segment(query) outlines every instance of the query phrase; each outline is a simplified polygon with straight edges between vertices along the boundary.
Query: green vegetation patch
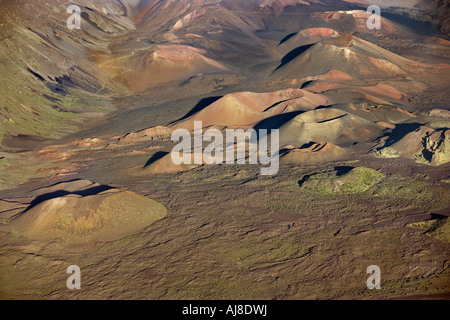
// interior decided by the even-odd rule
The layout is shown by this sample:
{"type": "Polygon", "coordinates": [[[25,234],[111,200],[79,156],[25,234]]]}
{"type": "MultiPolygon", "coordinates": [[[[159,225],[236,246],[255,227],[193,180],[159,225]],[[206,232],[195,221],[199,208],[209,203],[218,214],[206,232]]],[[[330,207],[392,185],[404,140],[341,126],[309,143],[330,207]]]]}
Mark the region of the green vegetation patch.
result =
{"type": "Polygon", "coordinates": [[[300,183],[302,189],[321,194],[356,194],[365,192],[383,179],[385,175],[373,169],[362,167],[357,167],[352,169],[348,172],[338,177],[335,172],[329,173],[323,173],[315,174],[305,177],[300,183]]]}
{"type": "MultiPolygon", "coordinates": [[[[339,176],[336,171],[331,171],[313,174],[305,176],[298,183],[300,186],[299,190],[303,195],[311,197],[322,202],[335,199],[340,202],[346,199],[352,202],[360,200],[383,201],[384,206],[394,208],[419,208],[429,210],[439,210],[450,206],[450,194],[446,188],[438,187],[433,187],[426,181],[426,177],[420,176],[409,177],[398,174],[394,174],[386,176],[378,171],[369,168],[361,167],[351,169],[346,173],[339,176]]],[[[270,209],[286,209],[290,211],[298,212],[297,207],[293,208],[294,203],[289,203],[287,208],[280,208],[277,202],[277,208],[270,209]]]]}
{"type": "Polygon", "coordinates": [[[99,95],[89,94],[77,88],[65,88],[59,93],[51,90],[49,86],[59,86],[55,80],[51,80],[47,75],[51,75],[55,78],[60,75],[54,66],[58,57],[49,54],[49,59],[43,59],[39,51],[42,47],[40,38],[27,29],[6,22],[1,29],[2,38],[0,42],[0,144],[6,136],[20,134],[41,136],[48,138],[59,138],[79,128],[87,117],[92,117],[111,110],[110,101],[106,98],[99,95]]]}
{"type": "Polygon", "coordinates": [[[425,233],[429,236],[447,243],[450,243],[450,225],[449,218],[442,219],[432,219],[424,221],[413,223],[408,226],[413,228],[428,229],[425,233]]]}
{"type": "Polygon", "coordinates": [[[439,221],[429,229],[426,233],[428,235],[432,237],[448,243],[450,243],[450,223],[448,218],[446,218],[439,221]]]}
{"type": "Polygon", "coordinates": [[[450,205],[450,194],[447,189],[434,187],[431,187],[429,183],[418,179],[417,177],[413,178],[406,177],[398,174],[387,176],[380,184],[376,185],[371,196],[394,198],[398,201],[403,202],[405,206],[413,206],[419,208],[424,208],[430,210],[437,210],[442,209],[450,205]]]}

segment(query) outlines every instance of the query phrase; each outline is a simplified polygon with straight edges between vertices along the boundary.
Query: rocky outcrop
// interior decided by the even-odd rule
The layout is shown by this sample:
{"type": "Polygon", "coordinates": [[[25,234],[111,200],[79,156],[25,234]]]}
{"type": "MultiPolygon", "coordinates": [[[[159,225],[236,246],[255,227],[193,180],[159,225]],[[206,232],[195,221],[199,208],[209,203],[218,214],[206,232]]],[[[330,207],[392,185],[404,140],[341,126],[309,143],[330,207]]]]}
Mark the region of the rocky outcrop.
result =
{"type": "Polygon", "coordinates": [[[406,135],[399,141],[390,146],[383,148],[375,153],[380,157],[393,158],[402,157],[414,159],[416,161],[433,165],[439,165],[444,164],[450,161],[450,129],[434,129],[424,126],[422,126],[406,135]]]}

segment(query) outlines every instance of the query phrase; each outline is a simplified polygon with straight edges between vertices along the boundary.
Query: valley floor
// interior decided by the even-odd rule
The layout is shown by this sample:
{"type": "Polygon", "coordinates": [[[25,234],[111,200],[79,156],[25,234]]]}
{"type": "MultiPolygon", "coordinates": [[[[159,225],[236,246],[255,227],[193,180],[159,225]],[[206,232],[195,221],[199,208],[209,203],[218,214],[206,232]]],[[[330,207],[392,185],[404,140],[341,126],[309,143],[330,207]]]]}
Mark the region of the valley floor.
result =
{"type": "MultiPolygon", "coordinates": [[[[119,168],[125,164],[104,159],[93,161],[88,169],[70,178],[87,178],[102,183],[129,189],[157,200],[169,209],[168,216],[136,234],[118,241],[71,245],[62,241],[37,242],[11,234],[6,219],[26,206],[11,202],[27,199],[7,200],[9,196],[18,195],[17,190],[2,192],[2,222],[0,235],[2,246],[0,282],[2,298],[51,299],[354,299],[386,299],[402,297],[424,298],[430,295],[447,296],[450,276],[448,262],[449,243],[435,237],[429,230],[447,216],[450,204],[449,191],[449,166],[432,167],[408,161],[363,157],[357,160],[332,163],[320,166],[282,167],[279,174],[273,177],[260,177],[258,167],[233,165],[208,168],[202,167],[179,174],[151,176],[126,175],[119,168]],[[342,195],[312,192],[300,186],[303,177],[319,172],[331,172],[354,167],[374,168],[387,176],[363,193],[342,195]],[[65,269],[70,265],[80,265],[82,277],[82,291],[67,291],[65,269]],[[382,289],[369,291],[366,287],[366,267],[377,264],[381,269],[382,289]]],[[[22,195],[44,184],[42,180],[33,180],[21,187],[22,195]]],[[[127,164],[142,162],[143,155],[130,155],[127,164]]],[[[58,180],[50,179],[45,184],[50,185],[58,180]]]]}

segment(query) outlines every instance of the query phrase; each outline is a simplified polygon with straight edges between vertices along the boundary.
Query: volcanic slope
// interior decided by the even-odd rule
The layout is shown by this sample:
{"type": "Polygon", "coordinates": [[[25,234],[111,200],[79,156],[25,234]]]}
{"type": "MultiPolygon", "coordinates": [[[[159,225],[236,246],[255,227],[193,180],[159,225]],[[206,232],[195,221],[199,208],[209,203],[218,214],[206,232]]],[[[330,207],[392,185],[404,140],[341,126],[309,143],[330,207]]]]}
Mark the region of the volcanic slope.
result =
{"type": "Polygon", "coordinates": [[[328,108],[309,111],[297,116],[280,127],[280,131],[281,163],[299,165],[313,163],[321,163],[345,159],[349,159],[352,155],[364,153],[373,143],[372,141],[383,135],[387,130],[385,126],[336,108],[328,108]]]}
{"type": "Polygon", "coordinates": [[[110,40],[133,29],[134,25],[127,15],[126,10],[118,1],[105,2],[98,0],[80,3],[82,30],[68,30],[67,25],[67,5],[56,1],[44,1],[40,0],[24,3],[8,0],[0,1],[0,62],[0,140],[9,135],[29,135],[58,138],[76,130],[90,120],[113,109],[109,100],[110,95],[127,92],[118,82],[108,81],[108,75],[89,59],[92,50],[101,50],[107,47],[110,40]]]}
{"type": "Polygon", "coordinates": [[[294,34],[289,35],[281,40],[277,47],[277,51],[284,56],[291,52],[291,54],[295,54],[295,50],[301,50],[308,47],[302,47],[304,46],[311,45],[316,43],[324,39],[329,38],[342,36],[340,33],[330,28],[307,28],[309,29],[304,29],[294,34]]]}
{"type": "Polygon", "coordinates": [[[422,126],[414,131],[408,133],[400,140],[390,145],[386,145],[380,150],[376,152],[377,156],[385,158],[395,158],[400,157],[409,158],[421,163],[425,163],[435,165],[441,165],[450,162],[450,130],[447,128],[434,129],[426,126],[422,126]]]}
{"type": "Polygon", "coordinates": [[[200,49],[185,45],[170,44],[166,45],[157,45],[142,49],[136,52],[115,55],[97,54],[95,58],[99,66],[107,71],[113,79],[117,80],[134,92],[142,92],[154,87],[173,85],[177,85],[199,74],[222,74],[232,72],[229,68],[221,63],[213,60],[205,56],[206,50],[200,49]]]}
{"type": "Polygon", "coordinates": [[[384,128],[368,120],[353,115],[341,110],[333,108],[325,108],[306,112],[296,117],[285,124],[280,128],[280,145],[291,145],[300,146],[312,142],[330,142],[337,145],[345,146],[349,146],[355,143],[369,140],[379,136],[384,128]]]}
{"type": "Polygon", "coordinates": [[[400,75],[404,75],[421,65],[388,51],[369,42],[350,35],[346,35],[340,37],[322,40],[298,55],[294,58],[290,58],[285,61],[283,60],[274,72],[274,76],[288,78],[292,78],[317,75],[326,73],[330,70],[336,69],[344,72],[357,79],[380,78],[394,77],[400,75]]]}
{"type": "Polygon", "coordinates": [[[268,118],[285,113],[310,110],[322,105],[328,105],[332,103],[327,97],[299,89],[286,89],[273,92],[262,93],[250,92],[240,92],[228,94],[219,99],[186,119],[178,121],[172,126],[175,128],[184,128],[192,131],[194,121],[202,121],[203,127],[211,126],[226,127],[252,127],[261,121],[268,118]]]}
{"type": "Polygon", "coordinates": [[[62,239],[70,243],[97,241],[107,241],[116,240],[137,232],[156,221],[166,216],[167,211],[163,206],[148,198],[129,191],[117,189],[83,180],[77,180],[72,182],[58,184],[48,188],[39,189],[40,194],[34,199],[26,210],[12,218],[11,224],[14,232],[32,239],[43,240],[49,240],[62,239]]]}

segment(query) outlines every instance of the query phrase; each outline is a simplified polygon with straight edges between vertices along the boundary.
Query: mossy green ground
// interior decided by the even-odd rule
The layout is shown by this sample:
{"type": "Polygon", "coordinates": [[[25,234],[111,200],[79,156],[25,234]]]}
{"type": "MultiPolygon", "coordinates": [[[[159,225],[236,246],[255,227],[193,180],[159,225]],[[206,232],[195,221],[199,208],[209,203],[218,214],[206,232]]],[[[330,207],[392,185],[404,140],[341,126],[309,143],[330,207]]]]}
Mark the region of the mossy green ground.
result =
{"type": "Polygon", "coordinates": [[[65,88],[67,92],[63,94],[54,93],[47,87],[47,83],[56,83],[42,74],[43,82],[29,72],[28,68],[38,73],[42,70],[53,70],[52,62],[40,51],[41,40],[37,35],[25,28],[15,25],[5,13],[0,16],[5,20],[2,22],[0,42],[0,145],[5,136],[23,134],[40,136],[48,138],[58,138],[79,128],[85,118],[84,113],[102,113],[111,110],[108,99],[90,94],[74,88],[70,89],[65,88]]]}
{"type": "MultiPolygon", "coordinates": [[[[356,204],[361,200],[367,200],[373,202],[382,202],[393,203],[398,206],[421,208],[429,210],[438,210],[450,205],[450,195],[446,189],[433,187],[426,181],[421,180],[420,177],[409,177],[398,174],[385,175],[373,169],[361,167],[357,167],[342,176],[336,176],[336,171],[329,171],[307,175],[297,182],[283,182],[282,190],[298,190],[299,196],[289,195],[270,202],[265,205],[272,211],[291,211],[307,214],[314,209],[312,203],[319,199],[333,207],[345,208],[356,204]]],[[[276,188],[280,191],[280,185],[276,188]]]]}
{"type": "MultiPolygon", "coordinates": [[[[258,166],[229,166],[202,167],[174,175],[161,175],[142,181],[131,175],[122,176],[122,183],[133,186],[133,190],[140,193],[160,194],[158,200],[170,210],[168,215],[139,234],[116,241],[95,244],[81,248],[66,248],[61,242],[44,245],[30,244],[23,250],[10,250],[2,257],[0,269],[9,267],[10,272],[1,273],[0,283],[10,297],[38,297],[50,299],[68,298],[169,299],[294,299],[385,298],[446,292],[449,274],[443,267],[445,241],[426,236],[422,230],[407,226],[430,209],[439,210],[450,206],[447,190],[432,186],[425,175],[378,174],[377,170],[358,169],[348,176],[356,175],[357,186],[363,185],[366,190],[353,193],[320,193],[302,188],[298,182],[304,177],[326,172],[320,179],[331,180],[344,177],[332,174],[334,165],[315,167],[281,167],[278,176],[261,178],[258,166]],[[74,261],[83,269],[84,289],[77,293],[68,292],[60,283],[65,284],[64,271],[74,261]],[[370,291],[366,288],[366,267],[373,264],[380,266],[382,273],[382,290],[370,291]]],[[[102,171],[95,166],[96,181],[101,181],[102,171]]],[[[98,168],[107,168],[102,162],[94,162],[98,168]]],[[[8,233],[0,233],[5,238],[8,233]]]]}
{"type": "Polygon", "coordinates": [[[445,242],[450,243],[450,221],[447,217],[442,219],[432,219],[420,222],[413,223],[408,226],[413,228],[417,228],[426,230],[425,234],[429,236],[440,240],[445,242]]]}
{"type": "Polygon", "coordinates": [[[302,184],[301,189],[313,191],[320,194],[333,194],[337,193],[346,194],[355,194],[364,192],[384,178],[384,174],[372,169],[363,167],[357,167],[340,176],[333,176],[333,173],[321,173],[308,176],[302,184]]]}

